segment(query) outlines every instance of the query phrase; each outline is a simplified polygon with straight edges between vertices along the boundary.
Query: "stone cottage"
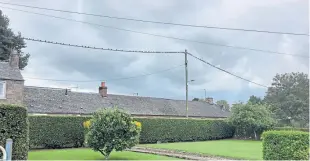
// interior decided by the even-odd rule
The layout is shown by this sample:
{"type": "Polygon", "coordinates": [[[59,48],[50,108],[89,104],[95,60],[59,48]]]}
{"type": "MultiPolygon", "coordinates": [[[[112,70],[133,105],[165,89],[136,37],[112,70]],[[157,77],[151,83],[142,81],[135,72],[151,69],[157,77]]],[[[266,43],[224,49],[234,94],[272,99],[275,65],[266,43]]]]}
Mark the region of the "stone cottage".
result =
{"type": "MultiPolygon", "coordinates": [[[[128,112],[135,116],[146,117],[185,117],[186,115],[185,100],[178,100],[159,98],[148,97],[130,96],[110,94],[108,92],[108,88],[103,81],[98,89],[98,93],[92,93],[74,92],[67,89],[24,86],[24,80],[19,69],[19,57],[16,53],[12,53],[9,62],[0,62],[0,103],[21,104],[28,108],[28,113],[30,114],[69,115],[89,115],[101,108],[109,108],[115,106],[128,112]]],[[[208,98],[207,101],[188,101],[188,113],[189,117],[204,118],[226,118],[231,113],[224,111],[222,111],[221,108],[213,103],[212,99],[208,98]]]]}

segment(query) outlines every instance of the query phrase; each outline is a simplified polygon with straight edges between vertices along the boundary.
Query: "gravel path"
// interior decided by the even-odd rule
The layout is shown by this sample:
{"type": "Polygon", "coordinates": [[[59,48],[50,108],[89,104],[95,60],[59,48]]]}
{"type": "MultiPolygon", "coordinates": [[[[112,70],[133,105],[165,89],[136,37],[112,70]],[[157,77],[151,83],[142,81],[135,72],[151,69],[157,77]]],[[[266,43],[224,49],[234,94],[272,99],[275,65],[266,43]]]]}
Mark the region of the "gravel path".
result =
{"type": "Polygon", "coordinates": [[[172,157],[184,159],[189,160],[228,160],[226,161],[231,160],[233,159],[230,159],[218,157],[209,156],[195,153],[183,152],[185,151],[171,150],[162,149],[143,147],[134,147],[128,150],[129,151],[138,152],[142,153],[146,153],[159,155],[172,157]]]}

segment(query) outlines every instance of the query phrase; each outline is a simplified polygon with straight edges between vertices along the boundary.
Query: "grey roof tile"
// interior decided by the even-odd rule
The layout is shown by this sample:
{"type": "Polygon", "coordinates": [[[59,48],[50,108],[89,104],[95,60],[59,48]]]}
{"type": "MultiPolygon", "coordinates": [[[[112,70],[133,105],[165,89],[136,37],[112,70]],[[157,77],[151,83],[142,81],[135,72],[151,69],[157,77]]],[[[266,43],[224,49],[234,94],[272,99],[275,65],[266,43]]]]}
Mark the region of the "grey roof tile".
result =
{"type": "MultiPolygon", "coordinates": [[[[159,98],[143,97],[119,95],[108,94],[108,97],[102,98],[98,93],[94,93],[68,92],[68,95],[65,95],[65,89],[50,88],[34,87],[25,87],[24,94],[24,102],[28,109],[29,113],[71,114],[90,114],[96,111],[101,108],[110,108],[115,106],[128,112],[134,115],[145,115],[168,116],[185,116],[186,112],[184,100],[175,100],[159,98]]],[[[204,102],[196,101],[189,101],[189,116],[196,117],[225,117],[229,116],[229,112],[222,111],[217,105],[212,105],[208,103],[204,102]]]]}
{"type": "Polygon", "coordinates": [[[0,62],[0,79],[13,80],[23,80],[23,78],[19,69],[12,68],[9,64],[9,62],[0,62]]]}

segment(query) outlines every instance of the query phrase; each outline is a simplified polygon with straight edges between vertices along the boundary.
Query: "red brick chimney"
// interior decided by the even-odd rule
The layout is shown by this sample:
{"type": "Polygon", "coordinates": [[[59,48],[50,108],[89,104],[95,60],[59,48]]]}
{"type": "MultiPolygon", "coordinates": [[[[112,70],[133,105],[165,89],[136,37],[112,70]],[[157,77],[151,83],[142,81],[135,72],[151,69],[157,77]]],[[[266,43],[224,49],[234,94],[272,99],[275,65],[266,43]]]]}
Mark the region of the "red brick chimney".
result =
{"type": "Polygon", "coordinates": [[[11,49],[10,57],[9,62],[10,66],[13,68],[17,68],[18,70],[19,66],[19,56],[16,51],[17,50],[11,49]]]}
{"type": "Polygon", "coordinates": [[[99,88],[99,94],[103,97],[107,97],[107,87],[105,86],[105,82],[101,82],[101,86],[99,88]]]}

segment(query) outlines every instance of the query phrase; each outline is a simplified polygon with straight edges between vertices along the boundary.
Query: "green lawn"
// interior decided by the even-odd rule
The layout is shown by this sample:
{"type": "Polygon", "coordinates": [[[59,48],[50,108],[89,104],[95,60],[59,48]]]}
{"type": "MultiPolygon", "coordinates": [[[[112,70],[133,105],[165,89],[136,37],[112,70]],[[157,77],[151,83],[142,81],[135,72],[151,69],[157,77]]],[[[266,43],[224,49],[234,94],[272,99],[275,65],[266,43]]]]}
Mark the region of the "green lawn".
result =
{"type": "Polygon", "coordinates": [[[220,156],[230,158],[240,159],[255,160],[262,160],[262,142],[260,141],[256,141],[236,140],[213,140],[215,141],[193,142],[174,143],[156,144],[150,144],[142,145],[140,146],[145,146],[157,148],[181,150],[190,152],[206,154],[216,156],[220,156]]]}
{"type": "MultiPolygon", "coordinates": [[[[28,160],[103,160],[104,156],[99,152],[95,152],[90,149],[59,149],[55,150],[42,150],[30,151],[29,153],[28,160]]],[[[112,160],[177,160],[179,159],[167,157],[148,154],[138,153],[125,151],[123,152],[112,152],[109,159],[112,160]]]]}

